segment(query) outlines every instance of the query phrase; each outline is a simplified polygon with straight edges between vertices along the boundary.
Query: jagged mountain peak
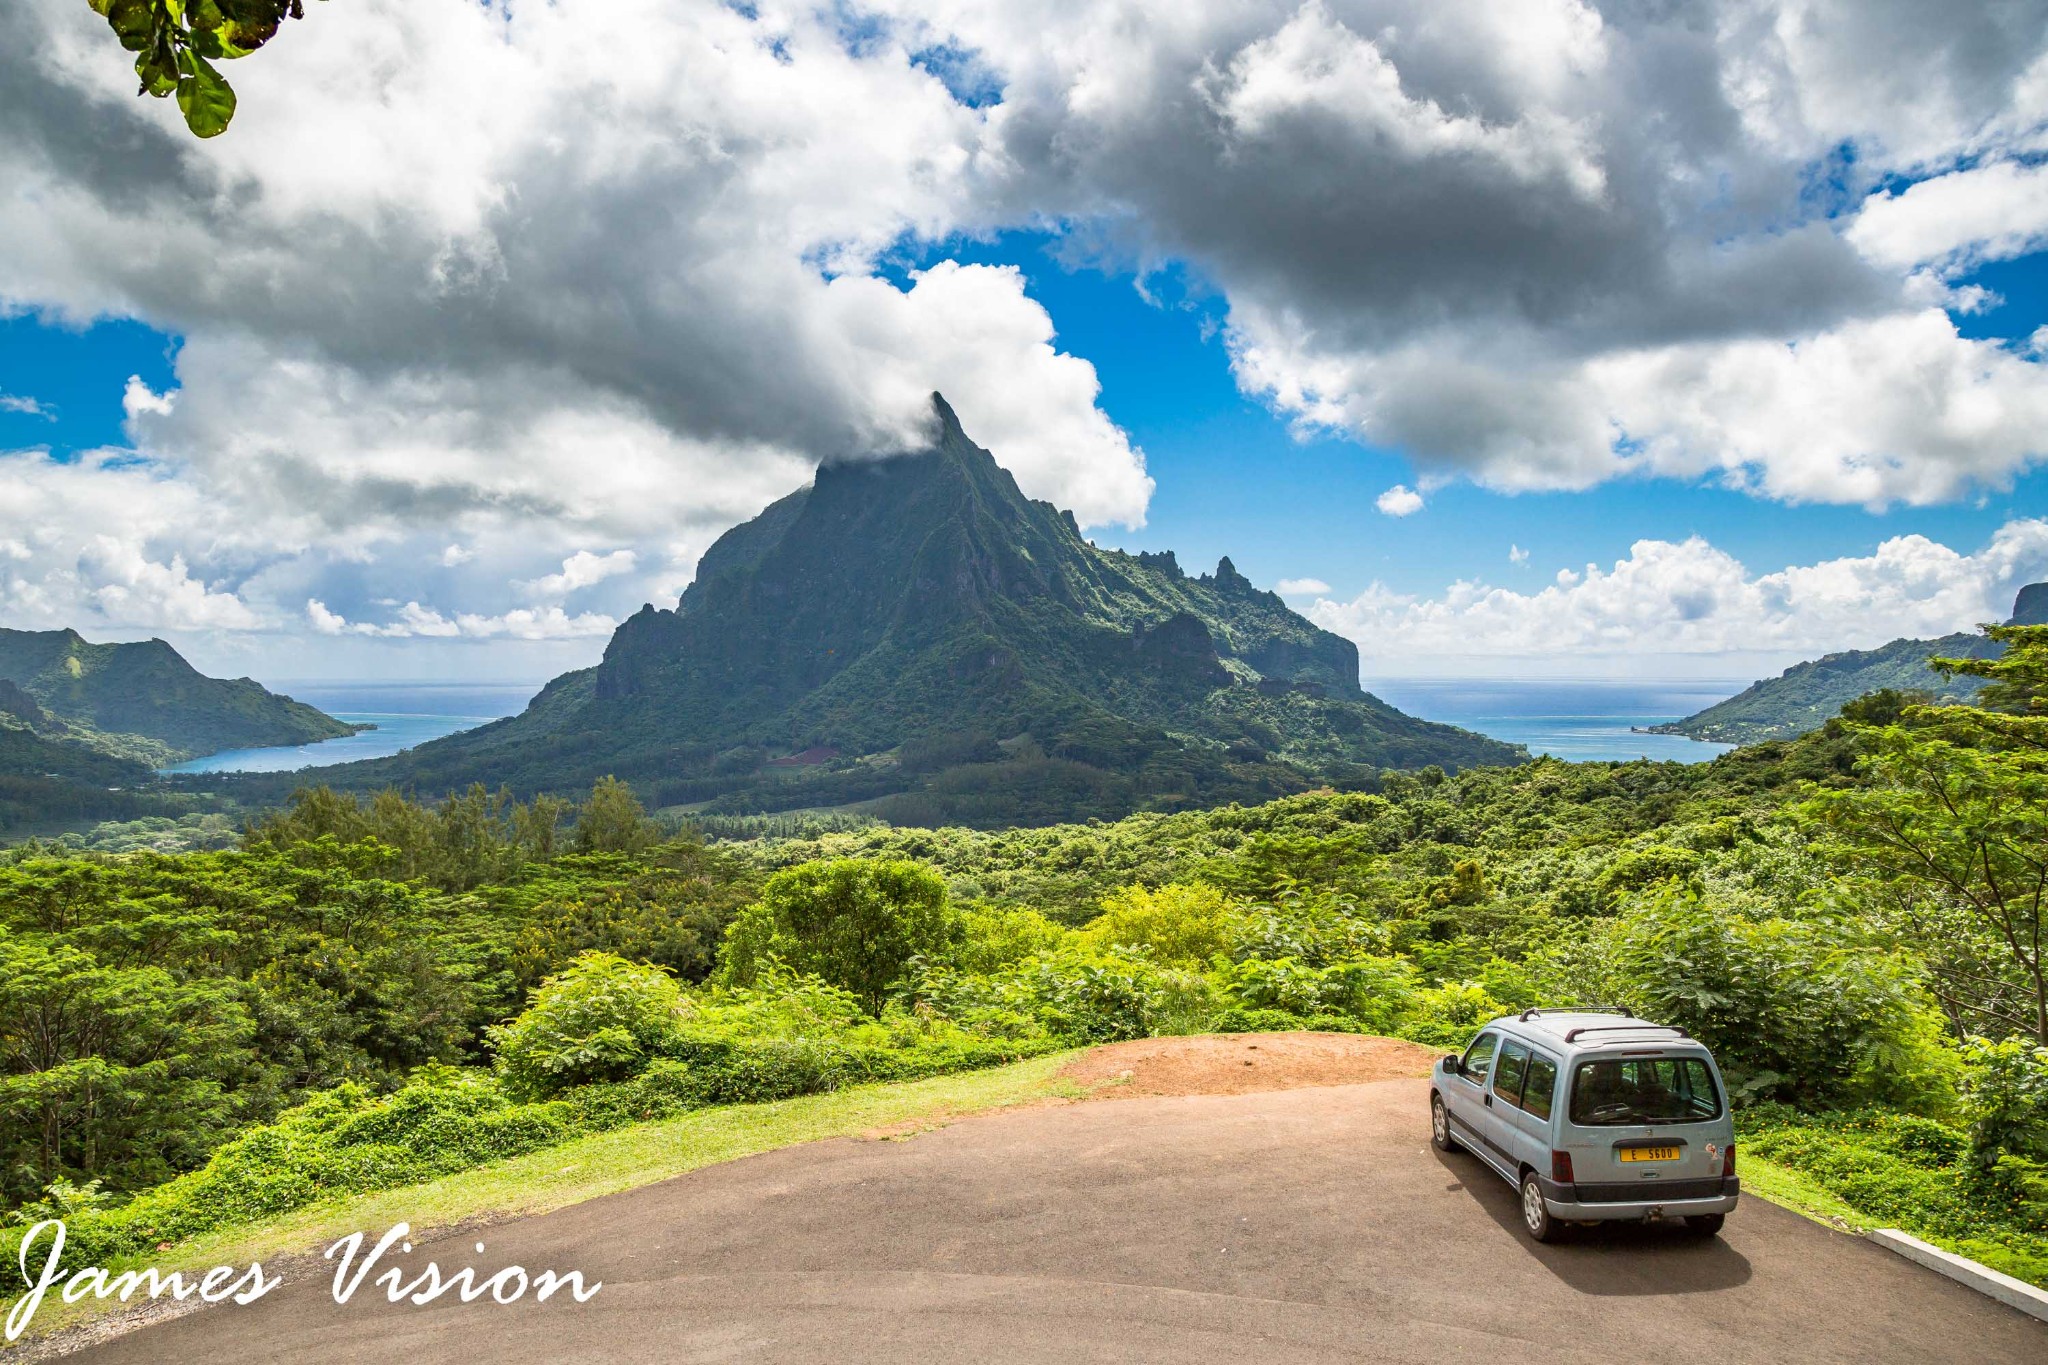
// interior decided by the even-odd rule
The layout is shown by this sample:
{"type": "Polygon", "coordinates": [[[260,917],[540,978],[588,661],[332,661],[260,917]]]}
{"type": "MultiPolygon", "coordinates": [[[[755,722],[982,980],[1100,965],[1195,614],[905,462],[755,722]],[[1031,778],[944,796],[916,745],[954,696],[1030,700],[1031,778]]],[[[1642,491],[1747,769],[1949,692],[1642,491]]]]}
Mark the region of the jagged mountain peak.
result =
{"type": "Polygon", "coordinates": [[[1065,790],[1038,814],[1048,819],[1266,795],[1381,767],[1516,761],[1517,749],[1395,713],[1360,690],[1356,646],[1302,619],[1223,560],[1214,574],[1191,580],[1168,551],[1132,555],[1088,543],[1070,514],[1024,495],[992,453],[974,443],[945,399],[934,393],[935,436],[927,447],[886,457],[826,461],[810,483],[718,538],[673,610],[643,609],[619,627],[598,667],[553,682],[524,717],[422,747],[393,779],[427,785],[506,781],[520,789],[570,789],[608,771],[643,784],[656,801],[836,805],[863,797],[941,801],[920,819],[1016,820],[1022,788],[1065,790]],[[770,761],[831,750],[831,764],[770,761]],[[987,782],[971,800],[953,788],[987,782]]]}

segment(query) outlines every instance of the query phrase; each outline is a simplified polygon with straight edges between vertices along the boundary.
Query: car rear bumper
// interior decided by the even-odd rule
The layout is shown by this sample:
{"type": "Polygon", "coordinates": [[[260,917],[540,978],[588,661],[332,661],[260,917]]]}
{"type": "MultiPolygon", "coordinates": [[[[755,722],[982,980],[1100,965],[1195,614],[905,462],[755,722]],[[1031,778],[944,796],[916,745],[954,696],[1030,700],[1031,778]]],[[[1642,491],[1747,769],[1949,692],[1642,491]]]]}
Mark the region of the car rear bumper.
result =
{"type": "Polygon", "coordinates": [[[1546,1199],[1545,1203],[1553,1218],[1563,1221],[1642,1221],[1653,1217],[1676,1218],[1729,1213],[1735,1208],[1739,1196],[1727,1195],[1714,1198],[1635,1203],[1586,1203],[1546,1199]]]}
{"type": "Polygon", "coordinates": [[[1717,1181],[1721,1188],[1718,1194],[1697,1190],[1698,1182],[1687,1182],[1695,1188],[1673,1192],[1687,1197],[1612,1199],[1582,1199],[1578,1187],[1539,1179],[1545,1198],[1545,1204],[1553,1218],[1568,1221],[1638,1221],[1654,1217],[1675,1218],[1729,1213],[1735,1208],[1739,1197],[1739,1181],[1733,1177],[1717,1181]]]}

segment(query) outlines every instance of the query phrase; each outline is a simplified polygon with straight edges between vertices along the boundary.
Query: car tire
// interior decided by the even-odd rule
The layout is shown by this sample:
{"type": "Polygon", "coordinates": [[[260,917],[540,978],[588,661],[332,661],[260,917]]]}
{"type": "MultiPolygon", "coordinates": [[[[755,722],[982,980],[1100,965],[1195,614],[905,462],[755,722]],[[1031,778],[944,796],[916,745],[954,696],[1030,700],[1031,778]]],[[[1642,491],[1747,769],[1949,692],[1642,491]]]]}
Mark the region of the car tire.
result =
{"type": "Polygon", "coordinates": [[[1432,1145],[1439,1151],[1448,1153],[1460,1150],[1460,1145],[1452,1135],[1447,1110],[1440,1094],[1431,1093],[1432,1145]]]}
{"type": "Polygon", "coordinates": [[[1688,1230],[1702,1237],[1712,1237],[1720,1234],[1725,1223],[1725,1214],[1715,1213],[1705,1215],[1689,1216],[1685,1219],[1688,1230]]]}
{"type": "Polygon", "coordinates": [[[1561,1226],[1551,1215],[1546,1205],[1539,1180],[1533,1171],[1523,1173],[1519,1188],[1521,1217],[1524,1229],[1532,1239],[1540,1243],[1549,1243],[1559,1238],[1561,1226]]]}

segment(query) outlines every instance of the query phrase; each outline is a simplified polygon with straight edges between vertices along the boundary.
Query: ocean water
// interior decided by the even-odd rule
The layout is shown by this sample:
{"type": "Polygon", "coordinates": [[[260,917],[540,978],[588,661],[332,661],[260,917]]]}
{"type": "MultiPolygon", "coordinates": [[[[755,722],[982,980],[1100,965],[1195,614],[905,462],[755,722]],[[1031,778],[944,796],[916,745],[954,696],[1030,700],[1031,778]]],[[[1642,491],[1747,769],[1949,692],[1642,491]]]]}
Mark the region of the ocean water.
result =
{"type": "Polygon", "coordinates": [[[374,724],[377,729],[309,745],[225,751],[166,769],[170,773],[293,771],[392,755],[416,745],[519,712],[539,689],[540,684],[419,683],[286,681],[269,684],[274,690],[314,706],[343,721],[374,724]]]}
{"type": "Polygon", "coordinates": [[[1576,761],[1626,761],[1640,758],[1703,762],[1735,747],[1672,736],[1636,733],[1631,728],[1679,720],[1744,689],[1751,679],[1656,681],[1598,679],[1408,678],[1366,682],[1366,689],[1397,708],[1424,719],[1458,725],[1503,741],[1526,744],[1532,753],[1576,761]]]}
{"type": "MultiPolygon", "coordinates": [[[[1648,758],[1695,762],[1709,759],[1733,746],[1634,732],[1630,728],[1681,719],[1742,689],[1748,679],[1670,681],[1453,679],[1419,678],[1368,682],[1368,690],[1400,709],[1421,718],[1453,724],[1543,753],[1574,761],[1648,758]]],[[[521,711],[539,684],[331,682],[281,682],[272,687],[347,721],[373,723],[379,728],[350,737],[301,746],[228,751],[172,767],[169,772],[283,772],[384,756],[521,711]]]]}

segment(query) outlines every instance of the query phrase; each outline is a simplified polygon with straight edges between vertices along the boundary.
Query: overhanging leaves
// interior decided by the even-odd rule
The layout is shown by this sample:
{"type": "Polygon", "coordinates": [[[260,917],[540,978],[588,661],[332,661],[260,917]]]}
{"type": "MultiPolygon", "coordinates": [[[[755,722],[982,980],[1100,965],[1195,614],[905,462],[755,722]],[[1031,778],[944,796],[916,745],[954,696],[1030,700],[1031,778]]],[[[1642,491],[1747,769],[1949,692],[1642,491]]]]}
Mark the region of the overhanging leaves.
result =
{"type": "Polygon", "coordinates": [[[85,0],[107,23],[124,49],[134,52],[139,94],[162,98],[173,94],[191,132],[202,139],[217,136],[228,127],[237,106],[233,90],[212,62],[244,57],[273,39],[285,18],[303,18],[302,0],[85,0]]]}

